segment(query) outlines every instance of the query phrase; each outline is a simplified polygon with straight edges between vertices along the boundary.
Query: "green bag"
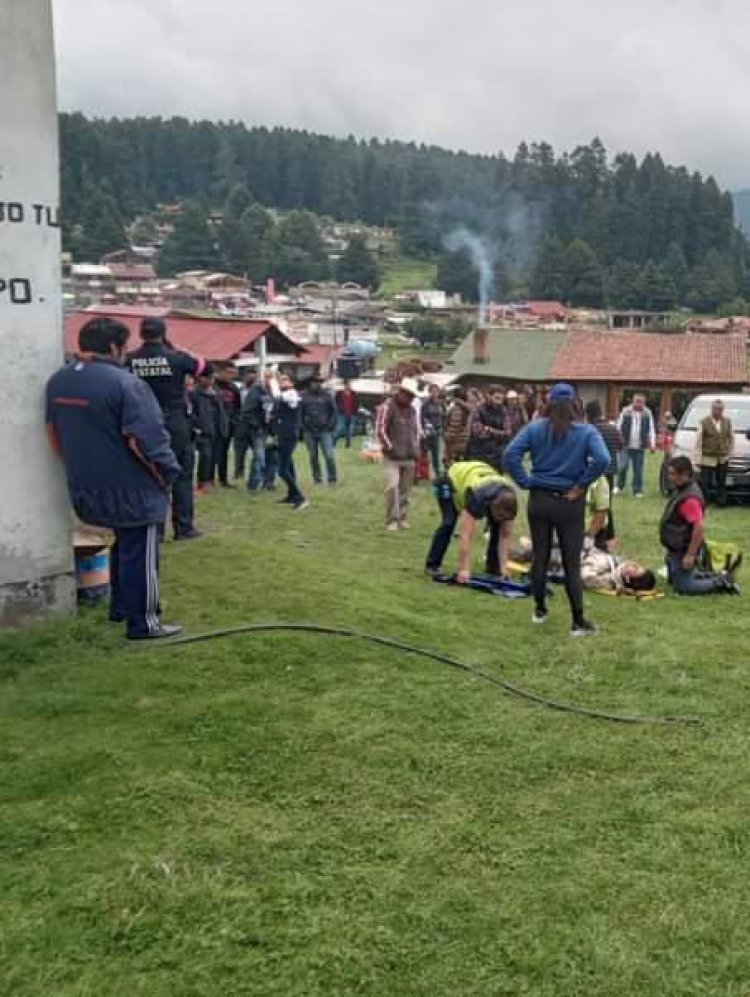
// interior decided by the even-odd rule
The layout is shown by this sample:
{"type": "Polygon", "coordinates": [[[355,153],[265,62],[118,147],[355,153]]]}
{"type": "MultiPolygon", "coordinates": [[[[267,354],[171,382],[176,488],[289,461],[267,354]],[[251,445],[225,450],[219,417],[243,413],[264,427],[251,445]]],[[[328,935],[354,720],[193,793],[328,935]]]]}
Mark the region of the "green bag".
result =
{"type": "Polygon", "coordinates": [[[704,571],[715,572],[726,572],[731,575],[737,572],[742,562],[742,551],[740,546],[736,543],[705,540],[699,562],[699,568],[704,571]]]}

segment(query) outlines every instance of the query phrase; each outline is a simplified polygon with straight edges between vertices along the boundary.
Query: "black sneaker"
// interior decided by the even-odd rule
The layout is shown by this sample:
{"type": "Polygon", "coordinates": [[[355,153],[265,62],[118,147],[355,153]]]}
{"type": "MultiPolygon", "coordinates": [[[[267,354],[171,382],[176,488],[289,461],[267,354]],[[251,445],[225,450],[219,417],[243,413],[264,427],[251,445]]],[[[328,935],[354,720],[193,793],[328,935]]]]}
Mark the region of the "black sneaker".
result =
{"type": "Polygon", "coordinates": [[[310,504],[308,500],[303,499],[293,503],[293,511],[301,511],[307,508],[310,504]]]}
{"type": "Polygon", "coordinates": [[[592,622],[585,619],[581,620],[581,621],[573,623],[570,630],[570,635],[574,637],[584,637],[597,635],[600,631],[598,626],[592,622]]]}
{"type": "Polygon", "coordinates": [[[424,570],[425,576],[433,580],[442,573],[440,567],[432,567],[427,565],[424,570]]]}
{"type": "Polygon", "coordinates": [[[174,637],[181,633],[184,628],[180,625],[159,624],[159,626],[154,630],[145,634],[132,635],[128,634],[126,639],[133,640],[151,640],[166,639],[174,637]]]}
{"type": "Polygon", "coordinates": [[[176,542],[185,541],[197,539],[205,535],[203,532],[197,529],[190,530],[191,531],[177,535],[175,535],[174,539],[176,542]]]}
{"type": "Polygon", "coordinates": [[[546,623],[548,616],[548,612],[546,608],[536,608],[532,616],[532,623],[539,625],[546,623]]]}

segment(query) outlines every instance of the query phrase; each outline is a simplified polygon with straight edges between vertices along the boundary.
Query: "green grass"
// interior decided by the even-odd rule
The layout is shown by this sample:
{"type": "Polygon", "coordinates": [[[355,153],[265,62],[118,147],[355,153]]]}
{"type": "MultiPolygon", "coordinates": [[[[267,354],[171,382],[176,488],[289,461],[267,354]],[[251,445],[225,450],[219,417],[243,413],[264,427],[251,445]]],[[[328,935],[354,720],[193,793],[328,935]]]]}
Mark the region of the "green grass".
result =
{"type": "Polygon", "coordinates": [[[407,290],[426,290],[434,287],[437,279],[437,264],[407,256],[400,255],[390,258],[386,263],[381,278],[380,284],[376,297],[383,299],[391,298],[395,295],[407,290]]]}
{"type": "MultiPolygon", "coordinates": [[[[310,509],[297,515],[266,496],[218,494],[200,505],[206,540],[164,548],[163,593],[167,618],[183,621],[193,632],[247,621],[292,620],[348,625],[431,645],[558,698],[620,711],[700,715],[704,728],[622,727],[545,711],[431,662],[349,640],[286,634],[242,637],[179,649],[126,646],[99,611],[0,640],[0,993],[9,997],[193,997],[199,995],[592,995],[746,995],[750,988],[748,715],[747,598],[666,599],[648,605],[591,596],[588,609],[604,630],[595,641],[570,640],[563,596],[556,596],[547,628],[531,628],[529,602],[507,602],[431,584],[420,573],[435,510],[428,488],[419,488],[410,534],[383,532],[380,470],[362,464],[352,451],[337,489],[316,488],[310,509]]],[[[620,499],[623,550],[655,562],[658,500],[620,499]]],[[[710,513],[713,535],[745,536],[746,510],[710,513]]]]}

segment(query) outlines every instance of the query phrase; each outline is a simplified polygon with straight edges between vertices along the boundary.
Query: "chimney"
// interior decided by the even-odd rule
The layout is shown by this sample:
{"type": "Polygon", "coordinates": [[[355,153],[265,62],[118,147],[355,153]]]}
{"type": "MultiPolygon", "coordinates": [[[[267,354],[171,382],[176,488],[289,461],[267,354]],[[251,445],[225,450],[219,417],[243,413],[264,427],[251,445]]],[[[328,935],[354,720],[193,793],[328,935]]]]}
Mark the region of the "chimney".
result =
{"type": "Polygon", "coordinates": [[[486,364],[490,362],[489,354],[488,329],[484,326],[476,326],[473,337],[474,351],[474,364],[486,364]]]}

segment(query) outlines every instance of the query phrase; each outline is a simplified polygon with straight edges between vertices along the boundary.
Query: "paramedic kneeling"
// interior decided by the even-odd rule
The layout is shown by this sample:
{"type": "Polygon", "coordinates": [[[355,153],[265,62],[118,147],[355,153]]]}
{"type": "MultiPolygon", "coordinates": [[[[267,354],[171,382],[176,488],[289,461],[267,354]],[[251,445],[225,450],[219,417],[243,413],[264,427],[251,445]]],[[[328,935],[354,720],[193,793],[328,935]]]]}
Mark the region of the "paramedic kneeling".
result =
{"type": "Polygon", "coordinates": [[[442,522],[434,534],[427,559],[426,572],[433,574],[439,571],[458,523],[459,543],[457,581],[465,585],[470,579],[471,546],[478,521],[489,517],[490,533],[486,557],[486,570],[488,574],[506,574],[512,525],[517,513],[517,498],[510,481],[491,466],[481,461],[460,461],[451,466],[446,477],[439,479],[436,485],[442,522]]]}
{"type": "Polygon", "coordinates": [[[676,593],[686,595],[699,595],[715,593],[736,593],[738,589],[725,574],[699,572],[695,567],[704,542],[705,496],[694,479],[694,470],[691,461],[686,456],[676,456],[669,461],[667,467],[668,480],[671,490],[660,524],[660,541],[665,549],[669,580],[676,593]]]}
{"type": "Polygon", "coordinates": [[[531,576],[535,605],[533,622],[543,624],[547,618],[546,595],[553,531],[557,533],[565,572],[565,585],[572,617],[571,635],[577,637],[598,633],[598,628],[584,617],[581,575],[581,559],[584,537],[587,488],[607,471],[611,458],[603,439],[596,428],[581,421],[582,412],[574,389],[570,384],[558,383],[550,390],[543,417],[525,426],[505,450],[504,466],[519,487],[530,490],[528,514],[533,550],[531,576]],[[528,454],[532,460],[530,474],[524,466],[523,459],[528,454]]]}

